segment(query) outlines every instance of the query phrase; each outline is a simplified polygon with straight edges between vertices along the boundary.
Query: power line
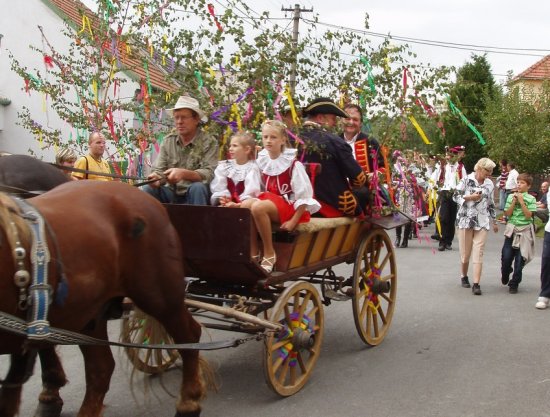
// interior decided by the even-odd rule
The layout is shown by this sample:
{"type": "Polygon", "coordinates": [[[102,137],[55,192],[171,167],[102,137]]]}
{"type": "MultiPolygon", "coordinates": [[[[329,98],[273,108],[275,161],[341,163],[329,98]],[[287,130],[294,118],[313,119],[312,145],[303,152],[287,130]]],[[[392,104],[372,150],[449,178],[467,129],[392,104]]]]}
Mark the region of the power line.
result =
{"type": "Polygon", "coordinates": [[[464,50],[511,55],[529,56],[542,57],[546,55],[517,52],[506,52],[509,51],[522,51],[545,52],[550,53],[550,50],[545,49],[527,48],[513,48],[486,46],[438,41],[434,41],[416,38],[385,34],[363,30],[322,22],[310,20],[303,18],[304,22],[314,25],[316,24],[336,29],[382,38],[389,38],[393,40],[439,47],[464,50]]]}

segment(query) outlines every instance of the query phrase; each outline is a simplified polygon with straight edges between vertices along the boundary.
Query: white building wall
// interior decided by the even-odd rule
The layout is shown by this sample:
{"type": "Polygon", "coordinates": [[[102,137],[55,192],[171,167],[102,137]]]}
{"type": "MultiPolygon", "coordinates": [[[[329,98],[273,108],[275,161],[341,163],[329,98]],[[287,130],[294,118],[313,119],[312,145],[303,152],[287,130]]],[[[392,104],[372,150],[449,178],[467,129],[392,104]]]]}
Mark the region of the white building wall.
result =
{"type": "MultiPolygon", "coordinates": [[[[18,112],[22,112],[24,106],[28,107],[33,118],[39,124],[53,128],[59,128],[62,132],[63,142],[67,142],[70,138],[76,139],[76,130],[59,118],[51,106],[51,98],[44,98],[41,93],[33,91],[26,93],[24,80],[16,73],[11,70],[10,52],[35,77],[38,69],[42,78],[47,78],[47,73],[41,54],[30,49],[29,44],[42,49],[42,37],[38,25],[42,27],[46,38],[55,49],[62,53],[68,52],[70,39],[63,34],[65,25],[61,17],[57,14],[41,0],[26,0],[22,1],[0,0],[0,31],[2,35],[0,51],[0,96],[11,100],[11,104],[4,106],[0,105],[0,110],[3,114],[3,127],[0,131],[0,151],[21,154],[32,154],[46,161],[54,161],[55,148],[44,149],[38,139],[29,131],[18,124],[18,112]]],[[[134,91],[139,85],[134,82],[121,83],[119,95],[121,99],[132,100],[134,91]]],[[[127,126],[131,127],[133,114],[114,115],[117,122],[122,118],[127,126]]],[[[84,142],[82,149],[74,149],[79,153],[87,150],[84,142]]],[[[76,98],[76,93],[72,90],[68,96],[76,98]]],[[[115,154],[115,148],[109,148],[108,153],[115,154]]]]}

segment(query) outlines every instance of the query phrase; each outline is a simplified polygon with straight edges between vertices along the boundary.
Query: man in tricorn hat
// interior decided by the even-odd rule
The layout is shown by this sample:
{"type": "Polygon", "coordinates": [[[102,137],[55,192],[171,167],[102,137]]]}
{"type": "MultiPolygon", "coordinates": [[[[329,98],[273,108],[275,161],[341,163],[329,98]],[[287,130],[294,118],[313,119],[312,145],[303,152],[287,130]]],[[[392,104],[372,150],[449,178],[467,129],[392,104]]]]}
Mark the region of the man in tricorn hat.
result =
{"type": "Polygon", "coordinates": [[[353,191],[365,186],[366,176],[362,169],[353,156],[352,150],[344,139],[326,130],[334,128],[338,117],[346,118],[350,117],[329,98],[322,97],[314,100],[303,110],[303,115],[306,119],[299,136],[303,141],[306,149],[304,162],[321,164],[321,171],[315,178],[314,189],[315,197],[320,203],[322,207],[319,213],[325,217],[353,216],[362,215],[366,201],[361,201],[353,191]]]}
{"type": "Polygon", "coordinates": [[[216,139],[202,131],[199,124],[207,122],[208,118],[201,109],[197,100],[187,95],[182,95],[173,108],[167,111],[174,116],[175,129],[166,136],[161,146],[159,155],[148,178],[160,180],[143,187],[145,191],[164,203],[174,203],[200,205],[207,205],[209,200],[209,184],[213,178],[215,168],[218,162],[219,145],[216,139]],[[161,179],[165,179],[166,185],[161,184],[161,179]]]}
{"type": "Polygon", "coordinates": [[[462,178],[466,177],[467,173],[460,159],[464,154],[465,150],[465,146],[454,146],[456,147],[446,148],[446,160],[437,166],[431,177],[432,183],[436,184],[438,192],[438,200],[439,212],[438,216],[440,226],[439,251],[452,250],[452,243],[455,233],[455,224],[458,208],[457,204],[453,199],[453,194],[462,178]]]}

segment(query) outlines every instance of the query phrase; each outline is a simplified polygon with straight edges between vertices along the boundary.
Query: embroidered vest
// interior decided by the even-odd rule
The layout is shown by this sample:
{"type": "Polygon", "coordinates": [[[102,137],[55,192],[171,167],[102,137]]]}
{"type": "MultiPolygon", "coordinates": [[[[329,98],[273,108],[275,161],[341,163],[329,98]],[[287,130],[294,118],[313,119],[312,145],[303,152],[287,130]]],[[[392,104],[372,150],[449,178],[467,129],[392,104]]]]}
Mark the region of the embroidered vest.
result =
{"type": "Polygon", "coordinates": [[[266,174],[262,173],[262,179],[265,184],[266,191],[278,195],[282,196],[286,196],[292,193],[291,181],[292,175],[292,171],[296,161],[294,160],[289,168],[280,174],[275,176],[270,176],[266,174]]]}
{"type": "Polygon", "coordinates": [[[240,203],[240,199],[239,197],[244,191],[245,185],[245,181],[239,181],[239,182],[235,184],[235,183],[231,178],[227,178],[227,188],[231,195],[231,201],[235,202],[236,203],[240,203]]]}

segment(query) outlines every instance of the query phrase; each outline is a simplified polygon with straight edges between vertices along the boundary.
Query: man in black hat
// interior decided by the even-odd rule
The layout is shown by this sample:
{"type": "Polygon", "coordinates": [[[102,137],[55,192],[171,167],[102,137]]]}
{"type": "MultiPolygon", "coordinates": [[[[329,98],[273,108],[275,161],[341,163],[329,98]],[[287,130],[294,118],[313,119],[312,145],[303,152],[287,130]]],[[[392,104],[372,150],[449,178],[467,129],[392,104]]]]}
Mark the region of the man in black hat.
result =
{"type": "Polygon", "coordinates": [[[467,173],[460,159],[464,155],[465,149],[463,146],[457,146],[450,148],[446,148],[446,160],[441,162],[436,168],[431,177],[432,183],[436,184],[438,192],[438,203],[439,209],[438,214],[441,230],[438,251],[452,250],[452,243],[455,233],[455,223],[458,209],[458,205],[453,199],[453,194],[462,178],[466,177],[467,173]]]}
{"type": "Polygon", "coordinates": [[[349,118],[348,114],[341,109],[329,98],[322,97],[314,100],[302,111],[305,121],[299,136],[303,141],[306,149],[304,162],[321,164],[321,172],[316,176],[314,186],[315,197],[320,203],[322,207],[319,213],[324,217],[355,216],[363,214],[365,201],[359,201],[353,190],[365,186],[366,176],[362,169],[353,156],[352,150],[344,139],[332,133],[328,129],[334,129],[338,117],[349,118]]]}

